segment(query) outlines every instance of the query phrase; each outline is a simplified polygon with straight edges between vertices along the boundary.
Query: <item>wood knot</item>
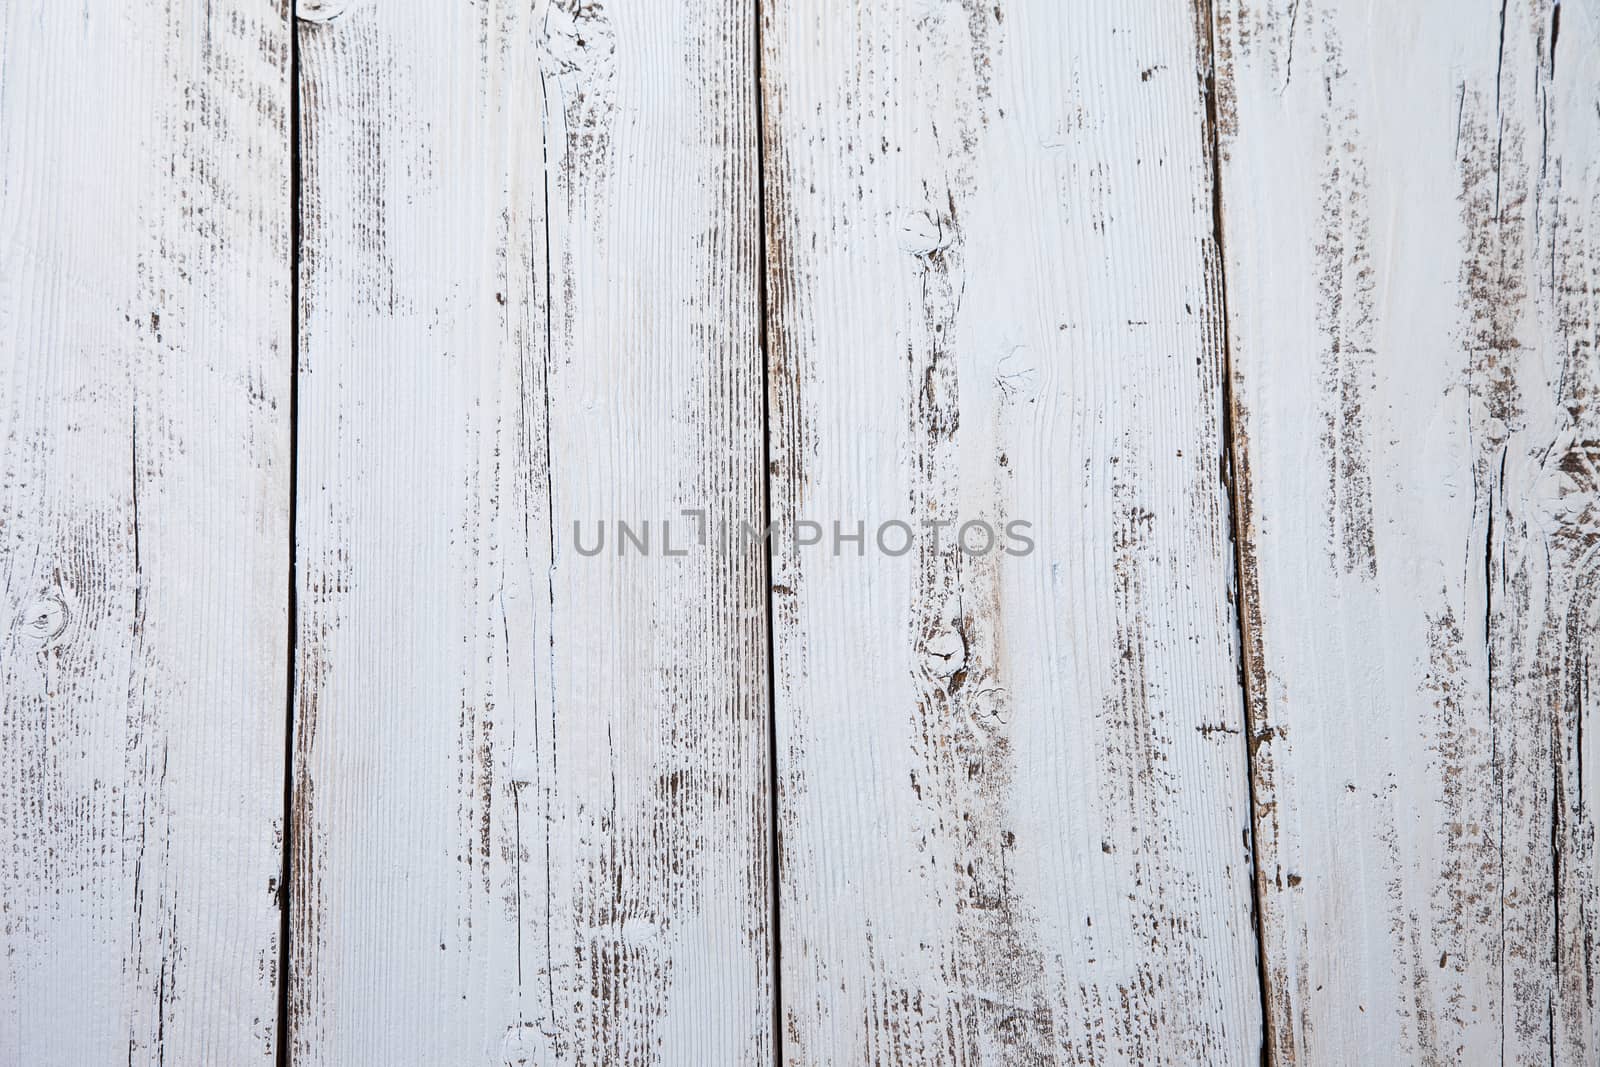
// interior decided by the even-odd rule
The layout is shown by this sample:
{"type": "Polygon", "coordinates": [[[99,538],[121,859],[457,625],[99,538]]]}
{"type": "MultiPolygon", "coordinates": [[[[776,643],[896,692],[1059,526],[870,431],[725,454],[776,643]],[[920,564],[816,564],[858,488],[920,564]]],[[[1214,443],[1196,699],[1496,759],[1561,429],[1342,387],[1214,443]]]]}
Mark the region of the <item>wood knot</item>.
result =
{"type": "Polygon", "coordinates": [[[14,630],[20,644],[37,652],[42,652],[61,644],[72,619],[72,611],[64,595],[58,590],[52,590],[40,594],[23,608],[16,620],[14,630]]]}
{"type": "Polygon", "coordinates": [[[551,1048],[551,1038],[532,1022],[522,1022],[509,1027],[502,1042],[499,1063],[500,1067],[552,1067],[558,1061],[551,1048]]]}
{"type": "Polygon", "coordinates": [[[947,246],[949,240],[943,220],[931,211],[917,209],[904,211],[900,214],[897,225],[897,243],[902,251],[917,257],[928,257],[947,246]]]}
{"type": "Polygon", "coordinates": [[[295,0],[295,16],[300,21],[318,24],[324,24],[334,21],[348,10],[350,0],[295,0]]]}
{"type": "Polygon", "coordinates": [[[553,61],[556,72],[565,74],[606,65],[616,51],[616,33],[609,17],[598,3],[579,3],[568,9],[558,6],[551,7],[546,21],[543,51],[553,61]]]}
{"type": "Polygon", "coordinates": [[[960,594],[952,594],[946,598],[940,606],[937,619],[921,633],[918,648],[923,673],[948,688],[953,682],[955,691],[964,683],[968,649],[964,626],[960,594]],[[959,676],[961,681],[953,681],[959,676]]]}

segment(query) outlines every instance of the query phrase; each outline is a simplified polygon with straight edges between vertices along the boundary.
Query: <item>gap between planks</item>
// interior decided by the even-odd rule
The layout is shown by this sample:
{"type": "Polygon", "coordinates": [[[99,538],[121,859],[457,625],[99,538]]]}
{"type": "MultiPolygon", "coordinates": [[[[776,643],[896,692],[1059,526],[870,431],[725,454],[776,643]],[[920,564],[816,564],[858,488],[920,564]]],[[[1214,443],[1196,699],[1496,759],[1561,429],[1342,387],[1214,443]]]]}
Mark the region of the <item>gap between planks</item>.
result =
{"type": "Polygon", "coordinates": [[[288,1067],[291,1061],[289,998],[292,976],[291,929],[291,896],[294,830],[295,716],[299,621],[297,596],[298,396],[300,341],[301,179],[298,20],[295,0],[283,0],[288,26],[288,114],[290,266],[290,363],[288,411],[289,432],[288,453],[289,486],[288,490],[287,645],[284,718],[285,732],[282,808],[282,863],[279,884],[280,924],[279,937],[276,1064],[280,1067],[288,1067]]]}
{"type": "Polygon", "coordinates": [[[767,721],[767,748],[768,890],[771,945],[769,965],[772,994],[771,1015],[773,1062],[778,1067],[784,1065],[781,947],[781,845],[779,825],[779,790],[774,618],[775,614],[772,562],[772,460],[770,404],[770,347],[769,324],[766,135],[762,24],[766,8],[764,0],[755,0],[756,13],[753,22],[753,75],[756,163],[757,250],[761,261],[756,264],[758,335],[760,354],[760,390],[762,410],[762,514],[766,534],[762,568],[764,588],[767,721]]]}

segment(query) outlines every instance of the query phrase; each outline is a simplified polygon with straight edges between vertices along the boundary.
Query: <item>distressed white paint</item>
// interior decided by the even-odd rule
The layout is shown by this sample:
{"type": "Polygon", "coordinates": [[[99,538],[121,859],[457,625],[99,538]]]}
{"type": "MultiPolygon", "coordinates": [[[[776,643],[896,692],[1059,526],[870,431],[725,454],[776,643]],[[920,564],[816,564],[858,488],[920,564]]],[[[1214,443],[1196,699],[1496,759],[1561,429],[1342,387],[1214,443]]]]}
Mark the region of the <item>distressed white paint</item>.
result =
{"type": "Polygon", "coordinates": [[[271,4],[51,7],[10,0],[0,12],[0,1064],[254,1063],[277,1055],[292,310],[301,318],[290,1050],[296,1064],[734,1063],[1254,1062],[1262,1039],[1246,772],[1253,769],[1269,1060],[1274,1063],[1592,1063],[1600,1046],[1591,970],[1597,897],[1590,812],[1600,530],[1600,313],[1593,296],[1600,255],[1600,9],[1587,0],[1401,4],[1313,0],[1199,6],[907,0],[761,4],[771,467],[763,473],[755,4],[305,0],[301,16],[301,306],[290,309],[289,23],[271,4]],[[576,553],[573,522],[651,522],[651,558],[576,553]],[[781,541],[770,588],[778,705],[767,707],[765,561],[736,531],[761,524],[766,480],[781,541]],[[963,556],[950,534],[967,520],[1031,522],[1032,554],[963,556]],[[871,544],[881,521],[954,523],[897,558],[871,544]],[[696,508],[735,543],[664,556],[661,520],[688,541],[696,508]],[[781,885],[770,886],[768,725],[777,736],[781,885]],[[1229,507],[1237,506],[1244,648],[1238,648],[1229,507]],[[774,1004],[775,903],[781,906],[782,1002],[774,1004]],[[800,519],[822,524],[820,546],[790,541],[800,519]]]}
{"type": "Polygon", "coordinates": [[[287,633],[290,285],[287,15],[272,3],[180,0],[165,4],[0,4],[0,689],[0,1063],[22,1065],[273,1063],[276,1049],[280,854],[287,633]]]}
{"type": "Polygon", "coordinates": [[[1598,1054],[1592,962],[1596,910],[1592,820],[1585,796],[1597,769],[1581,738],[1593,728],[1600,509],[1600,367],[1594,287],[1600,255],[1600,109],[1596,105],[1600,7],[1570,0],[1557,12],[1544,0],[1376,4],[1346,0],[1275,0],[1217,5],[1227,283],[1245,546],[1259,830],[1271,1042],[1275,1063],[1593,1063],[1598,1054]]]}
{"type": "Polygon", "coordinates": [[[660,521],[676,519],[675,544],[689,540],[680,508],[704,508],[718,525],[761,524],[762,450],[758,319],[754,27],[748,4],[675,2],[443,4],[405,0],[310,10],[300,29],[304,172],[298,511],[299,630],[291,1012],[295,1064],[760,1064],[772,1058],[764,594],[759,551],[662,556],[660,521]],[[573,522],[651,522],[653,556],[602,556],[575,553],[573,522]]]}
{"type": "Polygon", "coordinates": [[[788,1064],[1255,1063],[1261,1014],[1251,913],[1247,788],[1224,465],[1221,327],[1201,59],[1206,24],[1179,5],[867,2],[767,5],[764,39],[775,512],[781,521],[948,521],[1033,522],[1034,553],[968,557],[925,538],[905,557],[786,547],[775,573],[784,1059],[788,1064]]]}

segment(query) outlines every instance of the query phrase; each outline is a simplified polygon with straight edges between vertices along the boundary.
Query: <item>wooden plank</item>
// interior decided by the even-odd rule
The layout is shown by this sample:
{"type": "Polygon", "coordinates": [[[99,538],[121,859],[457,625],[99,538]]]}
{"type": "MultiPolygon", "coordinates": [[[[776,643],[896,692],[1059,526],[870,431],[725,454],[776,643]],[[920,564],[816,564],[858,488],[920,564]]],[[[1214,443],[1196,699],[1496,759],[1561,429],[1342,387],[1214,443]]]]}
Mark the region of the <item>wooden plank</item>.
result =
{"type": "Polygon", "coordinates": [[[693,525],[678,510],[702,509],[713,528],[762,525],[762,455],[753,11],[731,3],[400,3],[302,6],[303,247],[298,516],[299,630],[291,996],[292,1049],[296,1065],[371,1063],[760,1063],[772,1057],[764,563],[758,550],[663,555],[662,520],[681,550],[693,525]],[[574,523],[591,545],[600,521],[652,524],[652,553],[618,556],[615,526],[600,556],[578,554],[574,523]]]}
{"type": "Polygon", "coordinates": [[[277,4],[231,0],[132,5],[12,3],[0,5],[0,459],[0,963],[0,1062],[33,1066],[123,1063],[271,1063],[275,1058],[288,597],[290,294],[287,14],[277,4]]]}
{"type": "Polygon", "coordinates": [[[1596,272],[1600,257],[1600,111],[1596,104],[1600,11],[1593,2],[1512,0],[1381,5],[1347,0],[1222,1],[1216,7],[1227,285],[1241,484],[1260,870],[1272,1048],[1275,1063],[1592,1063],[1596,1059],[1594,826],[1584,792],[1596,769],[1582,741],[1594,704],[1600,506],[1596,272]]]}
{"type": "MultiPolygon", "coordinates": [[[[1201,58],[1206,23],[1177,5],[877,2],[766,5],[763,40],[775,518],[787,530],[775,569],[783,1056],[788,1063],[1254,1063],[1260,1044],[1260,1000],[1251,914],[1247,784],[1222,430],[1222,350],[1201,58]],[[1032,553],[960,551],[957,530],[975,521],[1032,523],[1032,553]],[[917,527],[912,550],[892,557],[874,545],[879,524],[897,520],[917,527]],[[865,522],[866,550],[833,545],[832,522],[848,535],[865,522]],[[937,542],[923,521],[951,522],[937,542]]],[[[890,526],[885,545],[899,550],[906,534],[890,526]]]]}

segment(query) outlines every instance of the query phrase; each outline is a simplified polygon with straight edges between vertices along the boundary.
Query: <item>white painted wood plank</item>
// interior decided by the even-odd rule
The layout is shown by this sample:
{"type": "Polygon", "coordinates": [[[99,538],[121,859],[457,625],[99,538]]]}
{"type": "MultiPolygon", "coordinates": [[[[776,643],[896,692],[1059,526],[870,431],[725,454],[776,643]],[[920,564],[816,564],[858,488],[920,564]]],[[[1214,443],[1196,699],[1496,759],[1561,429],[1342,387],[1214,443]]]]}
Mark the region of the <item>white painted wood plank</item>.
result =
{"type": "Polygon", "coordinates": [[[299,462],[299,631],[291,1002],[295,1064],[755,1064],[771,1060],[764,565],[759,552],[661,554],[661,520],[681,547],[691,526],[678,509],[703,508],[718,526],[760,525],[762,472],[753,11],[745,4],[672,2],[442,4],[405,1],[301,8],[304,187],[299,462]],[[604,554],[578,555],[572,526],[620,519],[653,525],[652,556],[604,554]]]}
{"type": "Polygon", "coordinates": [[[0,1062],[23,1065],[271,1063],[275,1058],[288,594],[290,295],[287,14],[271,2],[47,5],[14,0],[0,5],[0,590],[0,1062]]]}
{"type": "Polygon", "coordinates": [[[1582,743],[1593,709],[1600,501],[1596,276],[1600,212],[1600,7],[1529,0],[1380,4],[1345,0],[1216,4],[1226,258],[1241,482],[1260,868],[1275,1063],[1595,1063],[1597,1043],[1592,956],[1596,913],[1592,819],[1584,792],[1595,768],[1582,743]]]}
{"type": "Polygon", "coordinates": [[[834,2],[766,5],[763,32],[775,513],[781,524],[823,523],[822,546],[784,546],[775,571],[783,1057],[789,1064],[1254,1063],[1260,1052],[1260,1002],[1250,898],[1247,783],[1222,432],[1222,347],[1201,60],[1206,22],[1177,4],[834,2]],[[1032,554],[962,555],[951,532],[969,520],[1032,522],[1032,554]],[[938,546],[925,531],[907,555],[890,558],[871,546],[878,523],[953,522],[938,546]],[[832,554],[833,521],[868,524],[868,552],[832,554]]]}

